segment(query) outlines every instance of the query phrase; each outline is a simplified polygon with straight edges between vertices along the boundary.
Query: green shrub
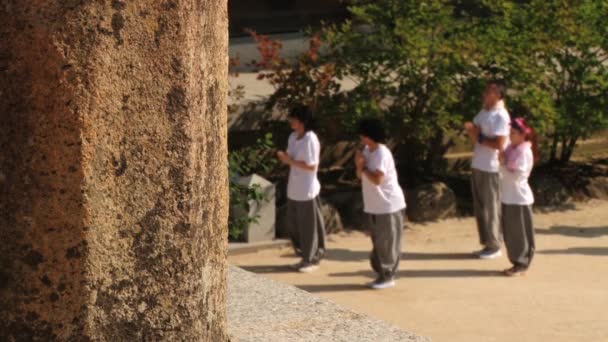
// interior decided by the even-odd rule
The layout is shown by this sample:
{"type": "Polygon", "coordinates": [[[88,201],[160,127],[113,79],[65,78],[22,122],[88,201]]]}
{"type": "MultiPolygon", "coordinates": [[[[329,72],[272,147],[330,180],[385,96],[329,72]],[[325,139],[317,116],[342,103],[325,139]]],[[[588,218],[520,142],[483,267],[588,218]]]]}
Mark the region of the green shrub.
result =
{"type": "MultiPolygon", "coordinates": [[[[271,154],[274,148],[271,134],[266,134],[263,139],[258,139],[255,145],[229,152],[228,158],[229,164],[229,191],[230,205],[232,208],[239,207],[248,213],[250,201],[254,201],[259,202],[267,199],[264,193],[257,184],[250,187],[239,184],[238,180],[240,176],[248,175],[254,173],[268,174],[276,163],[276,160],[271,154]]],[[[254,216],[241,217],[229,216],[229,237],[234,240],[240,239],[243,233],[245,228],[248,224],[257,222],[258,217],[254,216]]]]}

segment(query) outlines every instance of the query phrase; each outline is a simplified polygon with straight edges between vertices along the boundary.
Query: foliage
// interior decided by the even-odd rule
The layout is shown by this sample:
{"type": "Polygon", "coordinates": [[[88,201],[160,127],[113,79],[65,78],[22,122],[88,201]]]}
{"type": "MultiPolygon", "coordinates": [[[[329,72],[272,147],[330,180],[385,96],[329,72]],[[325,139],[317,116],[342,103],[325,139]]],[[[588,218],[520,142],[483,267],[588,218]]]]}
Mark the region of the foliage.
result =
{"type": "Polygon", "coordinates": [[[346,111],[347,115],[359,117],[363,115],[377,116],[385,120],[391,129],[392,136],[399,145],[399,157],[408,163],[401,168],[409,171],[409,176],[434,173],[442,167],[444,154],[452,144],[447,133],[460,128],[464,115],[478,110],[478,101],[467,91],[477,83],[478,67],[473,63],[476,50],[476,42],[470,19],[462,18],[456,21],[456,9],[450,0],[416,1],[381,0],[377,1],[353,1],[349,9],[352,14],[352,20],[340,25],[327,28],[324,37],[328,42],[333,60],[337,61],[339,73],[357,79],[357,85],[349,95],[355,95],[354,107],[346,111]]]}
{"type": "Polygon", "coordinates": [[[551,159],[569,160],[576,143],[608,125],[608,26],[605,19],[608,15],[608,2],[596,0],[567,1],[563,0],[536,0],[526,1],[504,0],[431,0],[425,1],[403,0],[350,0],[351,19],[343,23],[325,26],[322,31],[311,36],[308,50],[293,61],[280,56],[281,42],[250,32],[258,44],[261,60],[253,65],[260,70],[258,78],[268,80],[275,90],[268,103],[268,107],[285,109],[296,103],[309,103],[322,119],[322,135],[340,138],[344,131],[349,132],[360,118],[370,116],[382,118],[388,124],[401,169],[409,179],[441,172],[445,165],[443,157],[453,142],[454,132],[459,132],[463,119],[469,119],[479,111],[481,91],[488,79],[503,79],[508,86],[507,105],[512,115],[526,117],[542,137],[551,159]],[[343,88],[344,80],[352,81],[355,87],[343,88]],[[562,154],[557,156],[558,144],[562,154]]]}
{"type": "MultiPolygon", "coordinates": [[[[259,202],[267,199],[260,187],[256,184],[250,187],[245,185],[239,184],[238,180],[242,176],[254,173],[268,174],[276,164],[276,159],[271,155],[274,151],[272,139],[272,134],[268,133],[263,138],[257,139],[256,144],[254,145],[230,151],[228,155],[229,187],[230,208],[229,223],[229,237],[234,240],[239,240],[248,224],[257,222],[258,217],[248,215],[244,217],[235,215],[234,209],[241,209],[242,212],[249,213],[249,205],[252,201],[259,202]]],[[[245,93],[242,85],[229,88],[228,97],[232,100],[233,104],[228,105],[228,112],[231,113],[238,111],[238,106],[236,103],[244,98],[245,93]]],[[[239,63],[238,58],[231,58],[229,62],[230,74],[234,76],[239,76],[235,70],[239,63]]]]}
{"type": "Polygon", "coordinates": [[[563,162],[569,161],[577,141],[605,127],[608,123],[607,107],[608,89],[607,41],[605,19],[608,12],[608,4],[602,1],[592,0],[573,2],[557,0],[545,1],[536,0],[527,2],[507,1],[497,1],[490,7],[493,12],[486,18],[480,20],[478,37],[485,48],[479,60],[483,69],[487,72],[504,76],[512,90],[512,100],[509,104],[513,115],[529,117],[543,136],[551,136],[548,147],[551,160],[557,160],[558,145],[562,144],[559,159],[563,162]]]}
{"type": "MultiPolygon", "coordinates": [[[[240,176],[256,173],[268,174],[276,163],[275,158],[267,157],[273,152],[272,134],[268,133],[263,139],[258,139],[255,145],[246,147],[238,150],[230,151],[228,156],[229,166],[229,190],[230,204],[231,208],[241,208],[244,212],[249,213],[249,205],[252,201],[259,202],[267,199],[260,187],[256,183],[252,187],[240,184],[239,185],[238,180],[240,176]]],[[[254,216],[238,217],[231,212],[229,219],[229,235],[232,239],[236,240],[240,238],[245,228],[248,224],[257,222],[258,217],[254,216]]]]}
{"type": "Polygon", "coordinates": [[[253,31],[248,31],[257,44],[260,55],[260,59],[250,64],[258,71],[258,79],[268,81],[275,90],[266,103],[268,111],[274,108],[284,111],[296,105],[306,104],[312,108],[322,129],[330,129],[338,111],[340,86],[336,78],[336,72],[334,63],[324,61],[320,59],[321,41],[318,35],[312,35],[309,40],[309,48],[293,60],[281,56],[282,44],[277,40],[264,35],[260,35],[253,31]]]}
{"type": "Polygon", "coordinates": [[[584,0],[573,2],[553,0],[555,1],[533,1],[529,10],[536,15],[534,22],[539,29],[538,35],[545,38],[546,42],[538,58],[538,63],[546,68],[545,84],[554,97],[556,114],[553,124],[551,151],[551,160],[557,160],[557,145],[561,143],[561,153],[558,159],[562,162],[569,162],[578,139],[587,138],[592,134],[608,126],[608,28],[606,22],[608,14],[608,3],[604,1],[584,0]],[[542,13],[553,13],[552,19],[541,15],[542,13]]]}

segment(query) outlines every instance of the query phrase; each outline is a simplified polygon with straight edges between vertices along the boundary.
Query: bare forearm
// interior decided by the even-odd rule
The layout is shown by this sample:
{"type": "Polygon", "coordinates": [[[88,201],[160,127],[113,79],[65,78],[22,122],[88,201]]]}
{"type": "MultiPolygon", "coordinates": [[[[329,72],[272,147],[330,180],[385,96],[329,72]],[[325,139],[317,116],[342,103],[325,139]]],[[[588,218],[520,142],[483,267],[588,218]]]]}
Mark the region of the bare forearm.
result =
{"type": "Polygon", "coordinates": [[[470,141],[474,146],[478,141],[479,135],[480,134],[476,133],[469,132],[468,136],[470,141]]]}
{"type": "Polygon", "coordinates": [[[376,186],[381,184],[384,178],[384,174],[377,172],[373,172],[365,169],[361,171],[362,176],[366,177],[372,184],[376,185],[376,186]]]}

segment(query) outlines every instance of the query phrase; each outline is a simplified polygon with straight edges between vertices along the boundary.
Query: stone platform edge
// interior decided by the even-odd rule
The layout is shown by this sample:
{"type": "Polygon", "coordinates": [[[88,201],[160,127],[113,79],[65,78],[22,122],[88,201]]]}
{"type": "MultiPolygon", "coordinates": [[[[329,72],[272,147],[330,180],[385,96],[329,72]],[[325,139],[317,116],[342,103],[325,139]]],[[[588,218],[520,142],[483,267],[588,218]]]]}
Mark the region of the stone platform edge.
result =
{"type": "Polygon", "coordinates": [[[306,341],[349,342],[391,342],[395,341],[424,342],[431,340],[402,330],[386,322],[344,308],[326,299],[321,298],[290,285],[280,283],[259,275],[254,274],[234,266],[230,266],[228,273],[228,326],[231,342],[302,342],[306,341]]]}
{"type": "Polygon", "coordinates": [[[229,243],[228,248],[228,255],[237,255],[244,254],[255,253],[262,250],[271,249],[278,249],[290,246],[290,241],[286,239],[275,239],[275,240],[250,243],[240,242],[233,242],[229,243]]]}

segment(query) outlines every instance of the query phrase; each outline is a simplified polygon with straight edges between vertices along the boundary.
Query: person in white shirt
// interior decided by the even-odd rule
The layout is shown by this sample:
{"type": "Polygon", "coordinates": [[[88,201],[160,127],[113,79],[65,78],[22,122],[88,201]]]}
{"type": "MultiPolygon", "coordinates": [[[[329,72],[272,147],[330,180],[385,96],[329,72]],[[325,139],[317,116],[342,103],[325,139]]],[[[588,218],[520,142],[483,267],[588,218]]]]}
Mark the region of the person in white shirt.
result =
{"type": "Polygon", "coordinates": [[[320,206],[319,192],[321,187],[317,175],[320,160],[320,143],[316,135],[312,130],[313,115],[308,107],[301,106],[293,109],[289,114],[289,122],[293,131],[289,137],[287,151],[278,151],[277,156],[282,163],[290,167],[287,189],[287,221],[289,225],[290,235],[296,253],[302,257],[302,261],[290,267],[300,272],[307,273],[316,270],[325,252],[325,228],[320,206]]]}
{"type": "Polygon", "coordinates": [[[504,100],[505,88],[500,82],[491,82],[486,86],[483,96],[483,108],[477,115],[472,122],[465,123],[465,129],[474,145],[472,164],[472,186],[473,204],[478,230],[480,242],[484,248],[473,254],[483,259],[493,259],[501,256],[500,207],[500,195],[499,154],[507,146],[510,129],[510,115],[505,107],[504,100]]]}
{"type": "Polygon", "coordinates": [[[534,164],[536,145],[535,135],[533,129],[527,126],[523,118],[516,118],[511,122],[510,143],[500,158],[501,162],[502,216],[501,221],[505,244],[508,256],[513,266],[503,272],[506,276],[523,275],[530,265],[535,252],[535,244],[532,214],[532,205],[534,201],[533,193],[529,185],[528,180],[534,164]]]}
{"type": "Polygon", "coordinates": [[[364,207],[364,211],[368,217],[368,222],[371,232],[373,247],[370,257],[371,266],[378,276],[376,280],[367,285],[374,289],[383,289],[395,286],[394,278],[399,264],[401,249],[401,235],[403,228],[405,203],[404,194],[399,184],[394,160],[391,152],[383,143],[385,139],[384,130],[380,121],[372,119],[364,119],[359,124],[359,133],[362,144],[365,146],[362,152],[357,151],[355,158],[357,177],[361,179],[364,207]]]}

